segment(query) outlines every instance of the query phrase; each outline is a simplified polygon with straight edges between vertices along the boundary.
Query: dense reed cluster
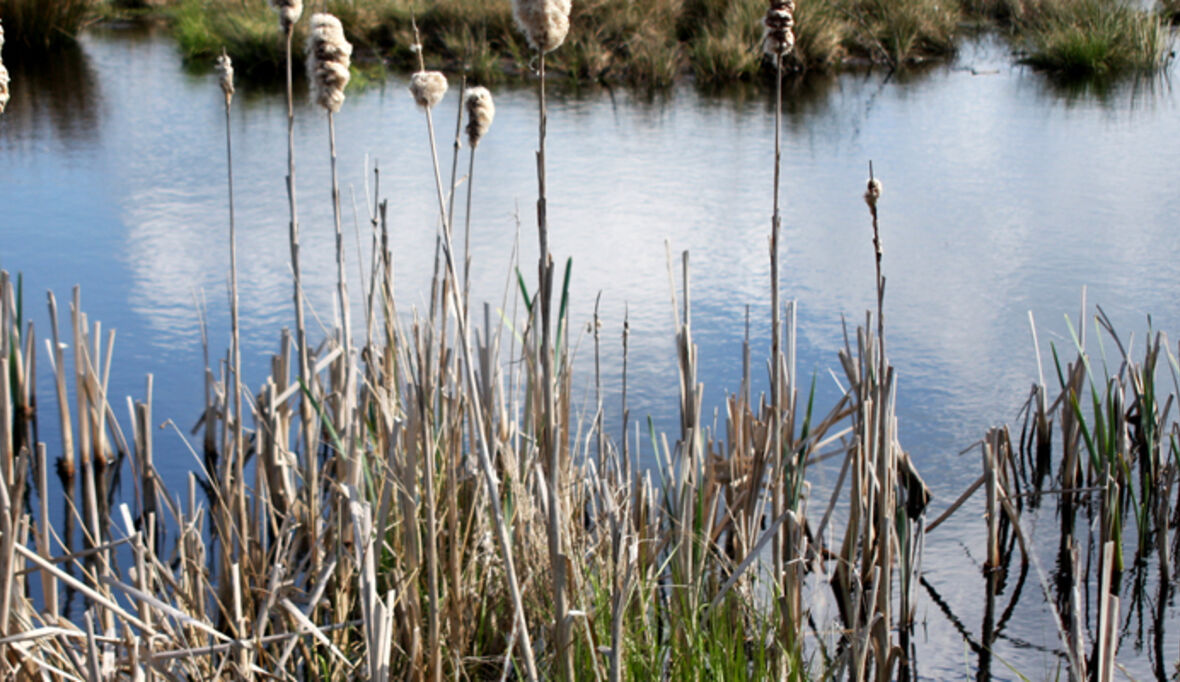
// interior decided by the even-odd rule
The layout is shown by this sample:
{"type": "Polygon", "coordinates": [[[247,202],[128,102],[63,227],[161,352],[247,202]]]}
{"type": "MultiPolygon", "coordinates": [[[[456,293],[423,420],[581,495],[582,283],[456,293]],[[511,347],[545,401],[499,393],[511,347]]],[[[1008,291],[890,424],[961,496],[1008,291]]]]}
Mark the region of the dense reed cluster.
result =
{"type": "MultiPolygon", "coordinates": [[[[643,433],[626,403],[628,323],[623,321],[623,406],[617,424],[605,417],[598,373],[591,419],[576,414],[569,260],[560,276],[549,243],[547,202],[545,61],[557,31],[520,24],[536,52],[538,100],[537,278],[518,273],[519,294],[500,307],[469,305],[468,259],[476,151],[495,117],[489,90],[465,87],[456,101],[456,140],[468,116],[469,172],[444,184],[432,117],[446,102],[446,76],[418,66],[410,91],[425,120],[439,214],[433,285],[423,310],[401,310],[394,282],[395,241],[375,170],[366,232],[372,255],[357,286],[363,317],[354,331],[342,234],[333,119],[343,101],[349,50],[334,16],[312,16],[308,60],[328,126],[337,253],[336,313],[323,340],[310,340],[305,321],[295,169],[291,40],[299,14],[278,24],[287,45],[288,123],[287,192],[295,329],[281,331],[267,377],[250,385],[241,376],[230,111],[234,86],[229,57],[218,65],[226,112],[231,338],[223,359],[208,364],[198,468],[180,493],[166,489],[158,472],[152,378],[121,419],[108,392],[114,334],[88,318],[75,289],[63,334],[54,295],[48,297],[51,332],[41,364],[35,329],[24,321],[20,282],[0,271],[0,676],[24,679],[43,672],[76,679],[596,679],[916,679],[915,643],[926,536],[978,488],[986,493],[988,619],[979,638],[964,634],[987,674],[993,643],[1011,612],[994,613],[1019,545],[1022,578],[1037,561],[1022,519],[1051,496],[1059,506],[1062,578],[1040,581],[1055,610],[1070,678],[1109,680],[1115,667],[1122,577],[1157,565],[1159,623],[1169,600],[1180,509],[1175,493],[1180,429],[1155,381],[1168,344],[1157,334],[1137,365],[1103,315],[1099,320],[1122,354],[1117,371],[1098,378],[1079,338],[1077,361],[1057,368],[1061,396],[1050,400],[1043,376],[1033,391],[1019,443],[995,428],[982,440],[983,468],[978,483],[928,525],[931,494],[897,434],[897,374],[886,352],[881,183],[871,166],[864,196],[875,254],[877,309],[847,335],[837,358],[844,392],[824,410],[795,365],[796,314],[779,292],[781,121],[776,120],[771,245],[769,391],[754,397],[750,340],[744,343],[741,384],[712,423],[702,411],[689,253],[670,260],[680,425],[670,434],[643,433]],[[839,475],[824,497],[814,496],[808,471],[824,460],[839,462],[839,475]],[[51,451],[66,495],[63,529],[52,523],[51,451]],[[37,441],[47,402],[55,406],[61,444],[37,441]],[[455,193],[467,184],[464,249],[457,247],[455,193]],[[36,370],[47,365],[54,379],[52,400],[38,400],[36,370]],[[824,597],[836,605],[830,614],[814,606],[824,597]]],[[[763,28],[782,75],[792,3],[772,0],[763,28]]],[[[521,17],[549,17],[568,3],[522,3],[521,17]]],[[[595,357],[608,351],[597,316],[588,329],[595,357]]],[[[1156,670],[1165,669],[1160,626],[1156,670]]]]}

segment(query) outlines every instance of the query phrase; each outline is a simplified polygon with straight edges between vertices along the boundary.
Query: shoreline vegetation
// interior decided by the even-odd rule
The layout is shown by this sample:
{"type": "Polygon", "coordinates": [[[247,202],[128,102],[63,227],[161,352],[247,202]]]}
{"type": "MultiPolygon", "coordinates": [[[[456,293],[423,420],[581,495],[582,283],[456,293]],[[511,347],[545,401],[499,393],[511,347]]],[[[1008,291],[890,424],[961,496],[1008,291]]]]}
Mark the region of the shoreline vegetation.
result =
{"type": "MultiPolygon", "coordinates": [[[[1172,58],[1172,27],[1180,18],[1180,0],[1159,0],[1151,8],[1116,0],[799,0],[795,15],[796,45],[783,64],[786,74],[830,72],[875,66],[896,69],[949,59],[965,37],[991,30],[1006,39],[1016,60],[1067,79],[1158,71],[1172,58]]],[[[763,0],[584,0],[572,4],[571,21],[580,28],[548,67],[551,75],[571,81],[661,88],[689,79],[706,86],[738,81],[772,81],[772,63],[758,48],[763,0]]],[[[384,70],[412,71],[417,67],[412,24],[416,21],[435,67],[466,74],[472,81],[487,84],[528,78],[530,51],[514,28],[510,0],[327,0],[325,9],[340,18],[347,36],[357,48],[357,68],[369,77],[384,70]]],[[[0,14],[17,38],[18,45],[44,45],[67,38],[88,21],[138,19],[162,20],[170,27],[186,60],[211,64],[223,49],[244,67],[241,76],[281,80],[284,51],[264,0],[72,0],[48,3],[37,0],[0,0],[0,14]]]]}
{"type": "MultiPolygon", "coordinates": [[[[349,679],[688,680],[921,679],[918,645],[928,602],[944,613],[976,660],[978,679],[1009,672],[996,650],[1023,595],[1049,614],[1060,642],[1046,653],[1061,678],[1110,682],[1133,647],[1162,679],[1178,664],[1164,651],[1180,547],[1180,427],[1173,409],[1180,393],[1180,368],[1164,335],[1151,331],[1134,355],[1099,308],[1093,322],[1111,356],[1089,354],[1084,326],[1039,369],[1016,433],[993,427],[975,445],[982,462],[977,480],[956,500],[934,499],[898,436],[896,375],[886,345],[888,197],[870,161],[864,199],[875,256],[876,309],[846,331],[836,362],[844,392],[828,406],[816,405],[815,381],[797,373],[795,306],[780,299],[780,124],[775,126],[774,194],[768,197],[771,277],[764,303],[773,310],[770,352],[743,344],[741,386],[714,421],[702,413],[689,254],[667,255],[675,347],[681,423],[672,433],[659,434],[627,410],[628,319],[575,324],[568,307],[572,260],[550,253],[547,213],[547,61],[558,61],[572,23],[568,0],[516,0],[521,49],[536,66],[538,261],[518,266],[500,306],[471,306],[466,271],[480,138],[496,134],[490,92],[465,86],[452,115],[446,75],[434,69],[413,25],[418,65],[409,90],[425,125],[396,132],[432,158],[436,193],[415,199],[438,205],[434,275],[424,308],[407,311],[393,281],[395,259],[431,257],[399,252],[377,168],[365,188],[367,263],[346,263],[335,172],[330,186],[336,227],[338,307],[321,339],[309,338],[302,313],[292,79],[286,78],[288,135],[286,176],[273,178],[274,192],[287,192],[295,329],[282,329],[267,378],[250,386],[240,375],[238,324],[222,342],[205,338],[205,407],[191,448],[201,463],[182,491],[168,490],[153,462],[188,445],[178,427],[161,436],[150,374],[139,397],[108,394],[114,333],[86,316],[78,288],[62,311],[49,293],[49,334],[27,321],[23,280],[0,270],[0,677],[7,679],[349,679]],[[983,498],[985,547],[964,557],[980,572],[984,618],[979,628],[954,616],[966,590],[957,584],[943,598],[921,568],[926,538],[977,492],[983,498]],[[622,348],[622,414],[604,415],[598,358],[622,348]],[[594,407],[579,414],[573,354],[579,346],[594,354],[594,407]],[[467,112],[467,141],[441,160],[434,116],[458,135],[467,112]],[[840,472],[831,491],[814,492],[808,474],[825,461],[840,472]],[[770,390],[754,396],[752,373],[765,360],[770,390]],[[49,396],[37,396],[37,368],[54,378],[49,396]],[[53,421],[55,443],[39,442],[40,427],[53,421]],[[621,344],[602,330],[622,322],[621,344]],[[54,459],[63,496],[49,483],[54,459]],[[350,320],[354,296],[364,317],[350,320]],[[1056,550],[1051,574],[1041,563],[1056,550]]],[[[302,16],[300,0],[271,0],[279,14],[286,74],[306,56],[328,153],[298,163],[336,169],[334,114],[346,104],[353,47],[335,16],[302,16]]],[[[790,0],[771,0],[756,29],[780,89],[803,10],[790,0]]],[[[230,306],[236,320],[236,235],[232,137],[215,128],[207,134],[225,139],[230,306]]],[[[217,71],[228,123],[240,64],[223,54],[217,71]]]]}

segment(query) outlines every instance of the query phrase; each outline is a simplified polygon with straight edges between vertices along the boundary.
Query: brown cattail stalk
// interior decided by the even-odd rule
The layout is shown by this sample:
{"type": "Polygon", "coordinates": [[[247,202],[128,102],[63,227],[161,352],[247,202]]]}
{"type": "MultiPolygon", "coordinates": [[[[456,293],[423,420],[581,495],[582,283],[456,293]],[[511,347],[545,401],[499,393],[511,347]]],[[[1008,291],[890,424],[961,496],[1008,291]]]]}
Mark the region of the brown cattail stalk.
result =
{"type": "Polygon", "coordinates": [[[306,530],[309,535],[311,552],[311,573],[317,574],[320,566],[320,553],[318,538],[319,505],[318,501],[319,475],[317,458],[318,438],[312,404],[307,392],[313,389],[304,312],[301,271],[299,257],[300,250],[295,166],[294,133],[293,70],[292,45],[295,25],[302,12],[302,0],[271,0],[271,5],[278,14],[280,27],[285,37],[288,140],[288,173],[286,179],[289,209],[289,239],[293,277],[293,296],[295,309],[296,343],[299,355],[299,380],[305,390],[300,392],[300,424],[304,449],[304,482],[308,493],[307,518],[309,522],[306,530]]]}
{"type": "Polygon", "coordinates": [[[545,54],[559,47],[564,41],[569,29],[570,0],[513,0],[514,19],[530,44],[539,53],[539,145],[537,153],[538,190],[537,219],[539,240],[538,287],[536,298],[540,304],[541,339],[540,354],[543,401],[542,413],[543,422],[539,439],[540,456],[547,467],[549,495],[548,514],[548,541],[553,586],[556,647],[560,680],[573,680],[573,662],[566,590],[566,558],[563,551],[560,525],[561,513],[561,445],[558,441],[551,332],[551,309],[553,266],[548,246],[548,229],[546,211],[545,143],[547,120],[545,89],[545,54]]]}
{"type": "Polygon", "coordinates": [[[243,469],[245,446],[242,405],[239,299],[237,279],[236,236],[233,183],[232,154],[231,111],[232,99],[235,92],[232,59],[223,50],[216,63],[220,86],[223,92],[225,104],[228,206],[229,222],[231,333],[231,349],[233,405],[233,438],[232,467],[234,484],[237,488],[234,502],[236,518],[239,527],[243,555],[249,545],[250,522],[248,518],[243,469]]]}
{"type": "MultiPolygon", "coordinates": [[[[769,459],[773,473],[771,496],[772,518],[778,518],[783,512],[783,492],[782,488],[783,454],[782,438],[785,391],[782,365],[779,268],[781,221],[780,204],[781,155],[782,87],[783,58],[794,46],[794,37],[792,32],[794,0],[773,0],[763,22],[764,26],[763,50],[774,59],[776,80],[775,99],[775,134],[772,230],[770,242],[771,314],[771,360],[772,364],[771,389],[772,429],[770,442],[771,454],[769,459]]],[[[791,558],[782,556],[784,548],[788,543],[790,524],[784,524],[779,531],[780,536],[773,546],[772,559],[774,574],[782,583],[783,600],[781,629],[785,650],[779,661],[779,676],[785,675],[788,659],[796,659],[799,645],[797,614],[793,613],[792,599],[785,597],[796,592],[798,588],[784,571],[785,562],[791,558]]]]}

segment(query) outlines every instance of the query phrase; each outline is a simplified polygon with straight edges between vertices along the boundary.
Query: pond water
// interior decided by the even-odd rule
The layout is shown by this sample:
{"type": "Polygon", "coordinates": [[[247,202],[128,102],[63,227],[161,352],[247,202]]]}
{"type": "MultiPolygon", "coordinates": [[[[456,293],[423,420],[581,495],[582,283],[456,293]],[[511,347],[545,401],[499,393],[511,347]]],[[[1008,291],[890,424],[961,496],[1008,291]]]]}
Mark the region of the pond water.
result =
{"type": "MultiPolygon", "coordinates": [[[[985,41],[966,45],[954,63],[900,78],[878,71],[810,81],[786,94],[783,136],[784,296],[799,301],[799,371],[817,375],[822,402],[836,393],[827,370],[836,368],[844,315],[854,326],[875,303],[871,224],[861,197],[870,159],[885,188],[880,210],[885,255],[887,336],[900,379],[899,414],[902,441],[927,479],[939,512],[980,474],[978,451],[960,455],[991,426],[1013,420],[1038,372],[1027,315],[1034,313],[1047,363],[1049,342],[1071,348],[1064,316],[1077,321],[1083,288],[1124,333],[1142,337],[1150,314],[1156,329],[1180,334],[1177,141],[1180,137],[1180,98],[1165,77],[1098,88],[1064,88],[1013,64],[1003,47],[985,41]]],[[[185,70],[170,39],[150,31],[103,28],[85,34],[80,48],[39,65],[6,59],[13,78],[11,107],[0,120],[0,267],[24,274],[25,309],[45,337],[44,291],[53,290],[61,303],[80,284],[84,311],[118,332],[110,395],[142,397],[145,373],[155,376],[155,416],[189,427],[203,401],[201,336],[195,299],[204,298],[214,354],[228,346],[227,272],[223,105],[214,74],[185,70]]],[[[671,430],[675,422],[677,380],[666,252],[691,251],[695,333],[710,411],[739,386],[747,305],[758,368],[768,353],[768,245],[773,163],[773,104],[765,92],[749,88],[709,94],[684,86],[655,96],[600,89],[563,91],[551,99],[548,146],[552,251],[559,260],[573,256],[572,320],[575,330],[588,322],[600,291],[605,387],[618,396],[623,314],[631,321],[629,398],[632,415],[671,430]]],[[[425,305],[433,259],[437,210],[424,121],[399,76],[350,94],[336,121],[346,226],[365,222],[366,163],[380,163],[382,195],[389,198],[400,306],[425,305]]],[[[273,88],[240,83],[232,114],[246,380],[257,383],[291,313],[287,241],[285,101],[273,88]]],[[[529,88],[495,89],[497,117],[477,156],[472,214],[473,300],[502,301],[518,235],[522,272],[535,272],[535,95],[529,88]]],[[[295,117],[306,293],[320,318],[332,319],[335,272],[325,116],[302,97],[295,117]]],[[[927,538],[926,577],[969,631],[982,620],[980,565],[984,528],[977,499],[927,538]]],[[[1058,671],[1057,635],[1033,578],[996,651],[996,656],[1035,680],[1058,671]]],[[[923,594],[919,614],[919,673],[934,678],[973,676],[977,661],[944,613],[923,594]]],[[[196,464],[172,431],[158,433],[156,462],[176,482],[196,464]]],[[[1119,660],[1135,678],[1152,676],[1146,649],[1126,641],[1119,660]]],[[[440,129],[453,130],[455,87],[440,108],[440,129]]],[[[617,396],[610,398],[607,427],[618,433],[617,396]]],[[[592,376],[583,372],[574,385],[591,397],[592,376]]],[[[53,395],[48,371],[42,371],[39,392],[53,395]]],[[[1173,636],[1164,660],[1179,657],[1173,636]]],[[[820,486],[837,472],[816,470],[820,486]]]]}

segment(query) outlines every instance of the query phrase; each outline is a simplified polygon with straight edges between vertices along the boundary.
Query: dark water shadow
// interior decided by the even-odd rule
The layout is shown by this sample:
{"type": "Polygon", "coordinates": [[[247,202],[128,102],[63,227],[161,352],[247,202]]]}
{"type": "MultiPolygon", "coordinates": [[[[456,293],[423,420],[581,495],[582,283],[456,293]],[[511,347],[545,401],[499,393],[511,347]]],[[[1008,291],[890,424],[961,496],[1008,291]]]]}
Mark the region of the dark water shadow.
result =
{"type": "Polygon", "coordinates": [[[35,139],[45,137],[45,128],[63,142],[72,143],[93,141],[97,135],[102,101],[97,75],[83,49],[77,44],[71,43],[49,51],[24,51],[4,46],[4,62],[9,72],[11,97],[0,125],[0,138],[20,129],[23,135],[35,139]]]}
{"type": "Polygon", "coordinates": [[[1034,83],[1038,96],[1047,100],[1059,102],[1068,106],[1090,103],[1097,103],[1105,107],[1124,106],[1128,102],[1136,106],[1151,106],[1161,99],[1160,95],[1172,92],[1172,86],[1169,67],[1165,66],[1159,72],[1149,73],[1086,75],[1056,74],[1033,71],[1027,80],[1034,83]]]}

